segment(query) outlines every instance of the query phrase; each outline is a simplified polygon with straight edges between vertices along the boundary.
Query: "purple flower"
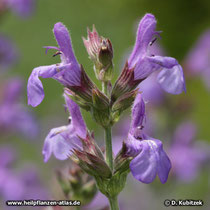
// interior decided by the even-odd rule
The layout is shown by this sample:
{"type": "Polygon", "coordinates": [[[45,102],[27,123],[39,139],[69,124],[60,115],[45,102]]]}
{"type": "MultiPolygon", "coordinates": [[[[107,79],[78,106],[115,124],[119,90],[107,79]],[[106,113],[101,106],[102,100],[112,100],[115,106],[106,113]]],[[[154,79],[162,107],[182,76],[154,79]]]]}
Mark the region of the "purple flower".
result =
{"type": "Polygon", "coordinates": [[[161,141],[150,137],[143,133],[143,126],[145,119],[145,105],[140,93],[138,94],[134,102],[132,110],[132,117],[130,129],[126,142],[127,151],[127,155],[133,157],[133,159],[130,163],[130,167],[132,175],[138,180],[144,183],[151,183],[155,178],[157,174],[161,182],[164,183],[167,181],[168,175],[171,168],[171,164],[169,159],[164,150],[161,141]]]}
{"type": "Polygon", "coordinates": [[[0,128],[1,132],[8,133],[11,131],[19,132],[23,134],[28,138],[35,138],[38,134],[39,131],[37,122],[36,121],[34,116],[29,111],[29,110],[20,103],[20,98],[22,94],[22,90],[23,82],[21,79],[17,78],[12,78],[14,79],[11,79],[3,86],[2,91],[2,97],[0,103],[0,116],[1,114],[0,123],[0,128]]]}
{"type": "Polygon", "coordinates": [[[203,163],[209,158],[209,154],[210,148],[208,145],[202,146],[197,143],[193,143],[193,139],[195,138],[196,132],[196,125],[191,122],[185,122],[181,124],[177,127],[177,128],[174,135],[174,140],[169,152],[170,152],[170,155],[173,167],[173,172],[179,180],[183,181],[184,182],[189,182],[195,179],[197,176],[203,163]]]}
{"type": "Polygon", "coordinates": [[[58,44],[60,48],[48,46],[46,51],[49,49],[54,49],[58,50],[58,54],[60,54],[61,59],[61,63],[48,66],[41,66],[34,69],[29,77],[27,89],[28,93],[28,104],[34,107],[40,104],[44,97],[44,93],[43,86],[39,78],[39,77],[46,78],[52,78],[58,81],[66,87],[71,86],[80,86],[81,82],[81,68],[77,61],[72,48],[70,37],[69,33],[67,29],[61,22],[55,24],[53,31],[58,44]]]}
{"type": "Polygon", "coordinates": [[[64,93],[65,100],[71,116],[71,119],[69,125],[64,126],[52,129],[46,137],[42,153],[43,153],[44,156],[44,160],[46,163],[49,159],[52,153],[53,153],[56,158],[61,160],[65,160],[66,159],[71,155],[72,149],[76,148],[81,150],[82,146],[81,139],[80,141],[79,137],[84,138],[86,138],[86,126],[81,114],[80,110],[78,105],[74,102],[65,94],[64,93]]]}
{"type": "Polygon", "coordinates": [[[25,17],[29,17],[34,11],[36,0],[4,0],[7,7],[13,11],[13,12],[19,16],[24,18],[25,17]]]}
{"type": "Polygon", "coordinates": [[[177,61],[177,60],[171,57],[166,57],[155,55],[150,54],[150,49],[149,48],[152,44],[154,35],[160,34],[156,30],[156,22],[155,17],[151,14],[146,14],[140,21],[137,33],[136,42],[132,52],[128,60],[128,69],[134,69],[134,80],[143,80],[147,78],[150,74],[158,70],[161,70],[157,78],[160,85],[165,91],[174,94],[179,94],[183,91],[186,91],[184,77],[182,68],[177,61]]]}
{"type": "Polygon", "coordinates": [[[9,38],[2,34],[0,34],[0,71],[4,71],[11,67],[17,60],[18,56],[18,53],[16,48],[9,38]]]}
{"type": "Polygon", "coordinates": [[[210,30],[208,30],[204,32],[190,52],[187,56],[185,60],[186,69],[190,72],[189,73],[193,76],[201,75],[207,87],[210,89],[210,45],[210,30]]]}

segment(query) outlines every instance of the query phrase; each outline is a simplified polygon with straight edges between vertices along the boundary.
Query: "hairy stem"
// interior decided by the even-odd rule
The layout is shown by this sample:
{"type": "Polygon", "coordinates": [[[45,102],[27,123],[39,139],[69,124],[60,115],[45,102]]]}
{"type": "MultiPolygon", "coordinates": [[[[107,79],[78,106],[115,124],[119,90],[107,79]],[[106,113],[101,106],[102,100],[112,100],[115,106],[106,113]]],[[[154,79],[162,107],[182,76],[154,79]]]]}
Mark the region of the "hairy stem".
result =
{"type": "Polygon", "coordinates": [[[118,202],[117,197],[118,196],[109,198],[109,201],[111,210],[119,210],[118,202]]]}

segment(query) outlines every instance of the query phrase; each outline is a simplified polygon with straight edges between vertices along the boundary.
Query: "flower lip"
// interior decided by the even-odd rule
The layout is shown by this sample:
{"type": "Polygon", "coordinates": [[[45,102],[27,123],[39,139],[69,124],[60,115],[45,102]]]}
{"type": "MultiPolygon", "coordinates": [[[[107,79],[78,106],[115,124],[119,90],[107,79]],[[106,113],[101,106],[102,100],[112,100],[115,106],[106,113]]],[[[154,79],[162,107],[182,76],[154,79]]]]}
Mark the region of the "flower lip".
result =
{"type": "Polygon", "coordinates": [[[43,148],[42,153],[44,157],[44,162],[47,162],[52,154],[58,159],[63,160],[67,159],[72,153],[73,149],[79,149],[82,147],[82,143],[80,139],[80,138],[84,138],[86,137],[86,133],[87,131],[85,123],[83,119],[78,105],[74,102],[65,94],[64,95],[65,101],[70,114],[72,119],[70,123],[67,125],[51,129],[45,140],[43,148]]]}
{"type": "Polygon", "coordinates": [[[27,89],[28,101],[28,105],[32,105],[34,107],[40,104],[44,98],[44,91],[42,83],[39,77],[46,78],[52,78],[56,80],[66,87],[75,86],[81,86],[81,67],[77,61],[72,48],[70,36],[68,31],[66,27],[61,23],[56,23],[54,27],[54,33],[59,46],[60,47],[49,46],[45,46],[46,52],[50,49],[55,49],[59,51],[55,54],[53,56],[60,54],[61,63],[47,66],[41,66],[33,69],[28,81],[27,89]]]}
{"type": "Polygon", "coordinates": [[[132,117],[130,129],[127,139],[125,143],[126,147],[126,151],[125,154],[133,158],[130,163],[130,167],[132,175],[138,180],[144,183],[151,183],[155,178],[158,174],[161,183],[165,183],[167,180],[169,172],[171,168],[171,163],[167,155],[163,149],[162,142],[147,135],[143,133],[143,128],[144,128],[143,124],[145,119],[145,106],[144,102],[140,93],[136,97],[134,104],[132,108],[132,117]]]}

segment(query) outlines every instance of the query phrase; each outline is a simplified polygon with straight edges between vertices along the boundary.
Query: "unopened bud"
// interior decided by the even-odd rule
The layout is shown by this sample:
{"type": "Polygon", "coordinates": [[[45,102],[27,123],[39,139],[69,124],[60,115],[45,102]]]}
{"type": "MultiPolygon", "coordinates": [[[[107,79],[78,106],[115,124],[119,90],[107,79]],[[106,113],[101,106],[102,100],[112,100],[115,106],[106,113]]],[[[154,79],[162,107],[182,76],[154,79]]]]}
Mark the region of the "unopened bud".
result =
{"type": "Polygon", "coordinates": [[[130,162],[132,159],[133,158],[126,155],[126,149],[127,151],[125,143],[123,142],[122,148],[121,149],[117,155],[114,161],[114,173],[120,172],[118,173],[128,172],[130,171],[130,167],[129,166],[130,162]]]}
{"type": "Polygon", "coordinates": [[[129,92],[135,89],[140,82],[144,80],[145,79],[138,80],[134,80],[134,67],[133,69],[129,69],[128,66],[128,64],[127,61],[123,70],[115,83],[113,89],[112,88],[111,99],[111,103],[113,104],[118,98],[124,94],[129,92]]]}
{"type": "Polygon", "coordinates": [[[138,92],[139,92],[137,88],[136,90],[134,90],[130,92],[128,92],[118,98],[116,102],[112,105],[112,123],[114,123],[118,121],[120,116],[123,111],[124,111],[132,105],[138,92]]]}
{"type": "Polygon", "coordinates": [[[112,78],[113,65],[112,61],[113,57],[113,52],[112,45],[109,39],[99,36],[94,26],[93,25],[93,29],[92,33],[88,28],[88,36],[87,41],[84,37],[83,40],[84,44],[86,48],[90,58],[94,63],[94,68],[97,79],[103,81],[110,81],[112,78]]]}
{"type": "Polygon", "coordinates": [[[80,138],[82,142],[83,146],[83,150],[79,150],[75,149],[74,152],[74,154],[72,160],[75,162],[87,173],[94,176],[98,176],[106,178],[108,178],[112,176],[112,174],[111,170],[107,164],[105,160],[102,152],[92,137],[88,134],[87,133],[86,139],[84,139],[80,138]]]}

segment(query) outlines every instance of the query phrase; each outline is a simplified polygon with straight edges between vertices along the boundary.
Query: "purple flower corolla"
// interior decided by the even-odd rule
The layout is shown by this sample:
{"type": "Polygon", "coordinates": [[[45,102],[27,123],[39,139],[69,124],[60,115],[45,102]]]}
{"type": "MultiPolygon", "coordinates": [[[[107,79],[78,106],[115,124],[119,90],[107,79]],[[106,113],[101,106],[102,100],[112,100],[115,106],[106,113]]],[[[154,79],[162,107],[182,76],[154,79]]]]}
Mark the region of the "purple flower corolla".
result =
{"type": "Polygon", "coordinates": [[[40,104],[44,97],[44,91],[42,83],[38,77],[47,78],[52,78],[58,81],[63,85],[67,87],[70,86],[80,86],[81,82],[81,70],[80,66],[77,61],[72,48],[71,41],[69,33],[67,29],[63,24],[59,22],[54,25],[53,31],[58,44],[60,48],[54,47],[46,47],[48,51],[48,49],[57,49],[59,52],[61,60],[61,63],[47,66],[41,66],[34,69],[33,70],[29,78],[28,83],[27,89],[28,95],[28,104],[34,107],[40,104]]]}
{"type": "MultiPolygon", "coordinates": [[[[158,72],[154,72],[154,73],[150,75],[147,79],[141,82],[138,87],[141,91],[145,101],[148,101],[151,105],[151,103],[157,105],[161,104],[162,100],[163,101],[165,93],[161,87],[159,83],[156,82],[158,74],[158,72]]],[[[160,46],[160,45],[155,42],[150,46],[150,50],[151,54],[158,54],[162,56],[165,54],[163,49],[160,46]]]]}
{"type": "Polygon", "coordinates": [[[208,89],[210,89],[210,29],[203,33],[195,45],[187,56],[184,62],[189,73],[193,76],[201,75],[208,89]]]}
{"type": "Polygon", "coordinates": [[[196,125],[191,122],[184,122],[178,126],[175,132],[172,146],[171,147],[169,152],[170,154],[171,160],[173,167],[173,172],[178,179],[184,182],[189,182],[195,179],[197,176],[202,166],[207,160],[209,157],[210,146],[206,145],[205,144],[205,148],[201,145],[192,142],[195,137],[196,133],[196,125]]]}
{"type": "Polygon", "coordinates": [[[13,78],[6,82],[6,83],[2,88],[2,96],[0,102],[0,131],[6,133],[12,131],[21,133],[28,138],[33,139],[38,135],[39,131],[38,124],[35,119],[35,118],[24,105],[20,103],[20,99],[22,94],[23,81],[21,79],[17,78],[13,78]]]}
{"type": "Polygon", "coordinates": [[[80,110],[78,105],[73,101],[65,94],[64,93],[65,100],[71,116],[70,121],[68,125],[52,129],[47,136],[44,143],[43,151],[42,151],[44,158],[44,162],[48,161],[52,153],[53,153],[56,158],[61,160],[65,160],[66,159],[71,155],[72,151],[72,149],[77,148],[81,149],[82,145],[81,141],[78,137],[85,138],[86,138],[86,126],[81,114],[80,110]]]}
{"type": "Polygon", "coordinates": [[[171,168],[171,164],[169,159],[164,150],[161,141],[150,137],[143,133],[143,126],[145,119],[145,106],[144,102],[140,93],[136,96],[132,110],[132,117],[130,129],[126,142],[127,151],[127,155],[133,157],[133,159],[130,163],[130,167],[132,175],[138,180],[144,183],[151,183],[155,178],[157,174],[160,180],[164,184],[167,180],[169,172],[171,168]]]}
{"type": "Polygon", "coordinates": [[[186,91],[185,85],[185,81],[182,68],[177,61],[177,60],[171,57],[166,57],[155,55],[151,55],[149,51],[149,47],[153,42],[153,37],[159,33],[155,31],[156,27],[156,21],[155,17],[151,14],[146,14],[140,21],[137,33],[136,42],[132,52],[128,60],[128,69],[134,69],[134,80],[143,80],[149,76],[152,73],[158,70],[162,70],[158,75],[157,79],[161,87],[167,92],[174,94],[179,94],[183,91],[186,91]]]}
{"type": "Polygon", "coordinates": [[[11,67],[17,60],[18,56],[18,52],[12,41],[9,38],[2,34],[0,34],[0,71],[4,71],[11,67]]]}
{"type": "Polygon", "coordinates": [[[7,8],[11,9],[14,13],[23,18],[29,17],[34,11],[36,2],[36,0],[3,0],[7,8]]]}
{"type": "Polygon", "coordinates": [[[157,82],[156,83],[157,77],[157,73],[155,72],[149,76],[146,80],[142,81],[138,87],[141,92],[142,90],[142,94],[146,102],[149,102],[151,104],[160,105],[164,98],[164,92],[163,90],[157,82]]]}

